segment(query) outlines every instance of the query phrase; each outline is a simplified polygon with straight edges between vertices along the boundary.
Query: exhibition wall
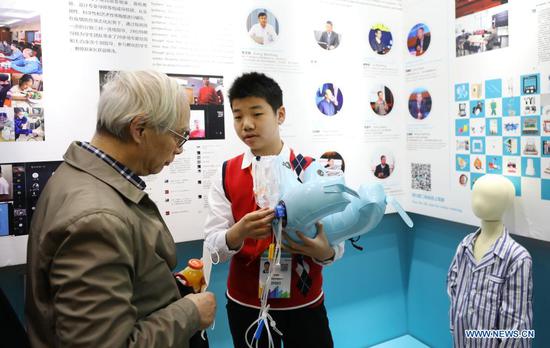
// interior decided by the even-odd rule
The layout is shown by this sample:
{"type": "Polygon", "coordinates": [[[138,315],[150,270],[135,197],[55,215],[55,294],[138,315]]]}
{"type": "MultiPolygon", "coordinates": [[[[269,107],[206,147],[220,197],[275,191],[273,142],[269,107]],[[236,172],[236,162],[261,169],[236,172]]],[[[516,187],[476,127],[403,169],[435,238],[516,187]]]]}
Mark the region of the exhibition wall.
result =
{"type": "MultiPolygon", "coordinates": [[[[234,78],[245,71],[259,70],[275,78],[283,88],[287,118],[280,131],[285,142],[298,151],[316,157],[333,177],[343,175],[352,189],[368,181],[382,184],[387,194],[396,197],[413,216],[416,226],[409,231],[395,215],[388,215],[378,228],[361,239],[366,251],[359,252],[348,246],[345,257],[325,270],[327,304],[337,346],[368,346],[408,333],[432,347],[450,346],[445,277],[458,242],[479,223],[469,207],[473,183],[485,173],[502,174],[515,185],[516,198],[504,221],[517,240],[532,253],[534,274],[536,347],[550,340],[543,328],[550,326],[550,306],[541,300],[550,290],[548,250],[550,239],[547,217],[550,205],[550,5],[547,0],[478,1],[434,0],[212,1],[208,2],[95,0],[60,1],[55,8],[37,0],[23,2],[0,0],[1,37],[27,43],[33,52],[25,68],[0,57],[0,73],[15,88],[27,73],[32,76],[32,91],[20,92],[0,105],[0,184],[3,188],[0,194],[0,268],[0,284],[20,314],[23,306],[23,277],[28,229],[35,204],[48,178],[53,175],[71,141],[91,139],[95,129],[96,109],[102,82],[109,71],[153,68],[169,74],[183,86],[190,101],[192,138],[173,164],[157,175],[147,177],[147,192],[157,204],[178,245],[179,270],[189,257],[202,255],[203,224],[207,209],[207,191],[223,159],[240,153],[245,148],[234,134],[231,112],[226,93],[234,78]],[[266,13],[273,33],[264,37],[256,36],[254,27],[260,12],[266,13]],[[201,89],[210,89],[214,98],[201,101],[201,89]],[[18,22],[10,22],[9,11],[25,15],[18,22]],[[378,170],[383,158],[390,170],[378,170]]],[[[214,266],[211,287],[223,304],[227,264],[214,266]]],[[[216,330],[210,333],[213,341],[227,347],[227,324],[223,310],[218,313],[216,330]]]]}
{"type": "Polygon", "coordinates": [[[244,148],[233,132],[231,113],[225,93],[234,78],[244,71],[260,70],[274,77],[284,89],[287,118],[281,129],[284,141],[299,152],[317,157],[331,176],[345,175],[348,186],[355,187],[368,181],[383,184],[386,193],[398,198],[407,211],[449,220],[477,224],[468,203],[473,183],[484,173],[504,174],[517,187],[515,204],[506,221],[512,233],[550,241],[550,232],[545,227],[544,211],[550,208],[550,115],[549,59],[545,47],[550,8],[544,0],[486,2],[470,8],[461,1],[413,0],[355,1],[341,0],[268,3],[263,1],[201,3],[79,0],[59,3],[60,9],[48,8],[41,1],[20,3],[3,0],[3,9],[26,14],[19,22],[5,21],[4,26],[15,40],[25,39],[34,56],[26,59],[36,67],[25,70],[3,57],[0,71],[15,88],[26,70],[33,78],[32,91],[6,100],[0,111],[2,126],[2,171],[13,178],[5,184],[10,194],[0,196],[0,266],[25,263],[27,229],[39,194],[72,140],[89,140],[94,133],[96,106],[104,76],[110,71],[154,68],[167,73],[184,86],[192,107],[191,119],[192,137],[185,150],[170,167],[147,179],[147,192],[159,206],[176,242],[201,239],[211,179],[224,158],[239,153],[244,148]],[[266,13],[272,32],[267,38],[256,37],[254,28],[259,12],[266,13]],[[202,89],[210,90],[215,97],[202,101],[202,89]],[[389,170],[379,170],[383,160],[389,170]]]}
{"type": "MultiPolygon", "coordinates": [[[[4,107],[5,120],[2,164],[16,176],[12,184],[26,184],[4,199],[4,219],[9,219],[10,227],[0,239],[0,266],[25,263],[26,235],[36,198],[72,140],[89,140],[95,128],[95,110],[103,77],[111,70],[153,68],[166,72],[184,86],[192,104],[191,125],[194,136],[174,163],[159,174],[147,178],[147,192],[157,204],[177,242],[201,239],[211,178],[220,167],[223,158],[238,154],[244,148],[233,132],[231,114],[225,93],[235,76],[250,70],[262,71],[274,77],[283,88],[287,118],[281,129],[284,141],[298,152],[316,157],[333,177],[346,174],[346,181],[353,188],[364,182],[380,182],[390,194],[405,201],[407,189],[401,185],[405,150],[403,114],[406,110],[406,102],[397,99],[402,93],[402,59],[406,40],[400,33],[402,11],[401,0],[386,0],[375,6],[372,1],[356,2],[272,2],[259,1],[199,3],[132,1],[98,1],[80,0],[61,3],[58,9],[47,8],[40,2],[10,5],[27,8],[33,21],[39,21],[43,71],[32,75],[44,84],[37,86],[37,95],[22,106],[4,107]],[[255,22],[260,12],[266,13],[275,33],[264,39],[253,36],[255,22]],[[200,101],[200,90],[205,87],[205,77],[218,97],[208,101],[200,101]],[[331,45],[324,44],[321,36],[331,21],[333,29],[331,45]],[[389,171],[375,172],[383,155],[386,159],[389,171]],[[10,121],[16,127],[26,119],[26,129],[9,131],[10,121]],[[379,29],[383,38],[378,44],[374,35],[379,29]],[[42,167],[42,161],[51,161],[42,167]]],[[[10,65],[5,71],[15,81],[20,77],[10,65]]]]}

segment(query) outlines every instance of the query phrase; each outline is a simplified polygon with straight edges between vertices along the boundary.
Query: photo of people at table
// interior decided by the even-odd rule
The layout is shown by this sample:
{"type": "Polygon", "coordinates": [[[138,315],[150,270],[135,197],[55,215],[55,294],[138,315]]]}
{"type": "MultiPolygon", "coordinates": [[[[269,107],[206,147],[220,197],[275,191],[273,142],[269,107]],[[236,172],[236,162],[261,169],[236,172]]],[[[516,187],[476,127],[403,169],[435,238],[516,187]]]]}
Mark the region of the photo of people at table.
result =
{"type": "Polygon", "coordinates": [[[13,3],[8,10],[12,11],[14,17],[0,34],[0,109],[1,132],[0,141],[44,141],[44,135],[43,84],[42,75],[42,45],[40,16],[25,3],[13,3]]]}
{"type": "Polygon", "coordinates": [[[0,142],[5,142],[14,141],[15,139],[14,117],[13,112],[13,108],[4,108],[0,107],[0,142]]]}
{"type": "Polygon", "coordinates": [[[14,107],[14,119],[15,141],[44,141],[44,123],[43,108],[36,108],[14,107]]]}
{"type": "Polygon", "coordinates": [[[455,27],[456,53],[457,57],[474,54],[506,47],[509,45],[509,37],[507,0],[496,1],[486,0],[455,0],[455,12],[456,16],[455,27]]]}

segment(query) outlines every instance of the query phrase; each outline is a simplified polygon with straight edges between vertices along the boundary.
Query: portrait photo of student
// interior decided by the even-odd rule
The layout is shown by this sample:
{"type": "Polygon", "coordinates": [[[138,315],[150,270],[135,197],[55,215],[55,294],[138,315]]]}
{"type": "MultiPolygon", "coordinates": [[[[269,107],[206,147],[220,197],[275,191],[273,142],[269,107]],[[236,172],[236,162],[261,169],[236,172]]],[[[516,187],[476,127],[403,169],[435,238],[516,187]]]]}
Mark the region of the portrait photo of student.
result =
{"type": "Polygon", "coordinates": [[[218,97],[218,92],[217,94],[216,87],[211,82],[209,77],[203,77],[202,81],[202,85],[199,90],[198,99],[198,104],[204,105],[211,104],[217,105],[218,104],[222,104],[218,97]]]}
{"type": "Polygon", "coordinates": [[[191,110],[190,119],[190,124],[189,139],[203,139],[206,137],[205,126],[205,114],[203,110],[191,110]]]}
{"type": "Polygon", "coordinates": [[[320,165],[324,168],[327,176],[340,176],[344,175],[345,167],[345,163],[343,158],[338,152],[334,151],[327,151],[320,156],[319,161],[320,165]]]}
{"type": "Polygon", "coordinates": [[[380,116],[384,116],[388,115],[391,111],[393,107],[394,103],[394,98],[392,93],[390,89],[383,85],[376,85],[371,88],[369,95],[370,105],[372,109],[376,114],[380,116]]]}
{"type": "Polygon", "coordinates": [[[247,21],[247,29],[249,37],[258,44],[263,45],[268,45],[273,43],[277,40],[279,33],[279,24],[277,18],[269,11],[265,9],[256,9],[249,14],[247,21]]]}
{"type": "Polygon", "coordinates": [[[340,34],[334,31],[334,23],[330,20],[325,21],[325,29],[320,31],[315,30],[314,32],[315,38],[317,42],[320,47],[326,50],[331,50],[335,49],[339,46],[340,42],[340,34]]]}
{"type": "Polygon", "coordinates": [[[393,40],[392,35],[389,28],[383,24],[376,24],[369,30],[369,43],[373,51],[374,51],[378,54],[383,55],[389,52],[393,44],[393,40]]]}
{"type": "Polygon", "coordinates": [[[410,93],[409,99],[408,106],[410,114],[413,118],[418,120],[422,120],[427,118],[431,110],[432,104],[432,99],[430,93],[424,88],[417,88],[410,93]]]}
{"type": "Polygon", "coordinates": [[[316,103],[317,107],[324,115],[329,116],[333,116],[337,114],[341,109],[343,104],[343,95],[340,89],[336,87],[333,83],[325,83],[317,90],[316,95],[316,103]]]}
{"type": "Polygon", "coordinates": [[[270,263],[269,261],[265,261],[263,265],[263,269],[262,272],[263,274],[267,274],[269,273],[270,263]]]}
{"type": "Polygon", "coordinates": [[[407,38],[407,45],[409,53],[414,56],[420,56],[424,54],[428,50],[430,43],[431,37],[431,33],[427,25],[420,23],[414,26],[410,31],[407,38]]]}
{"type": "Polygon", "coordinates": [[[382,152],[380,153],[375,153],[371,160],[371,169],[375,177],[379,179],[385,179],[389,177],[393,173],[394,169],[395,163],[393,155],[388,152],[382,152]]]}

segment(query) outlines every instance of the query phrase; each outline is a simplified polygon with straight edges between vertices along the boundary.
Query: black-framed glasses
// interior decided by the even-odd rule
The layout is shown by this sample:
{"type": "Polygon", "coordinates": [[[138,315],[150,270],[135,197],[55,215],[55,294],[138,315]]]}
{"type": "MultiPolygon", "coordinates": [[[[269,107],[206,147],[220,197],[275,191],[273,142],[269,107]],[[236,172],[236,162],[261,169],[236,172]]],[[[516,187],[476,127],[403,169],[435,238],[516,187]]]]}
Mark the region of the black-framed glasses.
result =
{"type": "Polygon", "coordinates": [[[190,133],[189,130],[185,130],[183,134],[181,134],[169,128],[168,127],[168,131],[169,131],[178,138],[177,144],[178,148],[182,148],[185,143],[189,140],[190,133]]]}

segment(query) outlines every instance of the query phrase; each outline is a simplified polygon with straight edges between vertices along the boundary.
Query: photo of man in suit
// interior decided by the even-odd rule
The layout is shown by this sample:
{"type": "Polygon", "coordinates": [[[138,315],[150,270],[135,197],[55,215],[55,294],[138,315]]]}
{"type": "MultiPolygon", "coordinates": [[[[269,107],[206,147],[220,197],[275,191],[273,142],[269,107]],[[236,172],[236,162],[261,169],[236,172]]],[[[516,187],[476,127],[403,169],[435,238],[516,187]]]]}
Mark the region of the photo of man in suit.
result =
{"type": "Polygon", "coordinates": [[[407,46],[409,53],[413,56],[420,56],[426,53],[430,45],[431,41],[431,32],[427,25],[419,23],[411,28],[407,37],[407,46]]]}
{"type": "Polygon", "coordinates": [[[427,96],[425,98],[422,91],[415,91],[409,99],[409,111],[412,117],[419,120],[426,119],[431,109],[431,97],[427,96]],[[414,99],[413,97],[414,94],[414,99]]]}
{"type": "Polygon", "coordinates": [[[430,36],[425,34],[424,28],[422,27],[421,27],[417,29],[416,39],[416,43],[415,48],[416,56],[419,56],[425,53],[425,52],[428,48],[430,43],[430,36]]]}
{"type": "Polygon", "coordinates": [[[381,163],[376,166],[374,174],[377,178],[384,179],[390,176],[390,167],[388,163],[387,165],[387,160],[385,155],[380,156],[380,162],[381,163]]]}
{"type": "Polygon", "coordinates": [[[339,43],[339,34],[333,31],[333,24],[331,21],[327,21],[326,24],[325,30],[321,35],[320,39],[318,40],[318,44],[323,48],[327,50],[332,50],[338,47],[339,43]]]}

